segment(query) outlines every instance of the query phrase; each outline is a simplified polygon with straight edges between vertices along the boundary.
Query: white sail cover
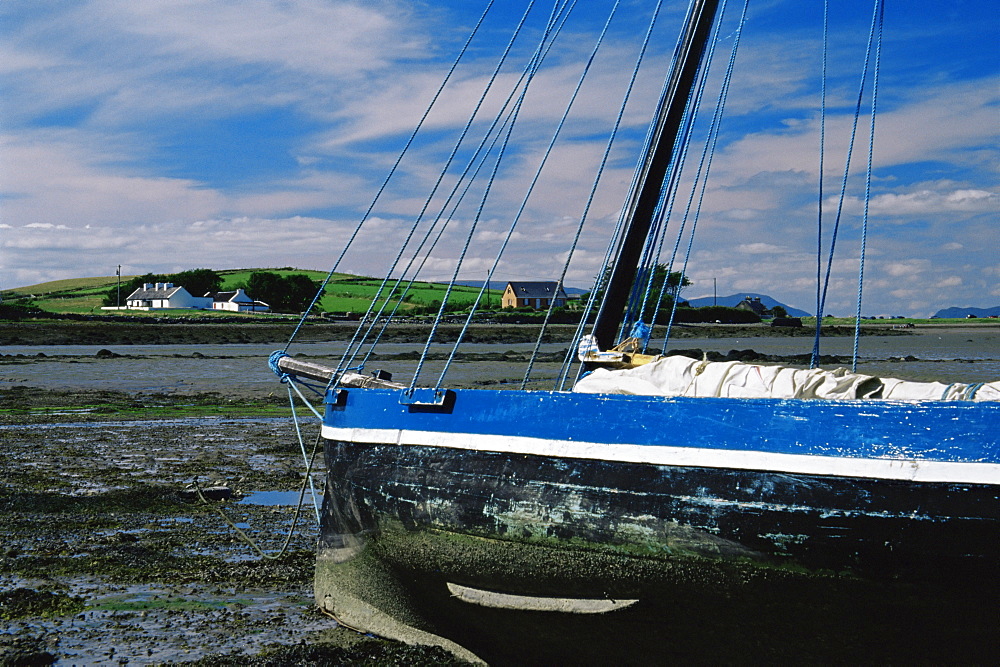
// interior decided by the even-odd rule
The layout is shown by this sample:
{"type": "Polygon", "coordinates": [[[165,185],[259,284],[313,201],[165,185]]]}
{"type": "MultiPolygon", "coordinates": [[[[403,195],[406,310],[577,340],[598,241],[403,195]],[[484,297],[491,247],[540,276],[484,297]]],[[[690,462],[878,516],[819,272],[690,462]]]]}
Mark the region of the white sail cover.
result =
{"type": "Polygon", "coordinates": [[[797,369],[778,366],[762,366],[735,361],[727,362],[701,361],[682,356],[670,356],[633,368],[621,370],[597,369],[577,382],[573,392],[671,396],[751,398],[934,400],[1000,401],[1000,382],[974,384],[926,382],[913,382],[854,373],[842,368],[830,371],[819,369],[797,369]]]}

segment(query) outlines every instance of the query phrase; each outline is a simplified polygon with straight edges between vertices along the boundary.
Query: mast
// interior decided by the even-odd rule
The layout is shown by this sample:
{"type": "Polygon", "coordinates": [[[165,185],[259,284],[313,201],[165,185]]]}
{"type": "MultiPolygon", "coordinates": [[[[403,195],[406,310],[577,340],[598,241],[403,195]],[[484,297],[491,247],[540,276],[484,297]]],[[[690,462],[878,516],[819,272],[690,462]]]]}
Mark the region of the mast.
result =
{"type": "Polygon", "coordinates": [[[601,349],[608,349],[616,343],[615,337],[620,326],[644,244],[652,223],[661,188],[665,180],[681,124],[716,17],[719,0],[693,0],[671,72],[660,103],[649,151],[643,161],[641,174],[629,199],[629,213],[622,239],[596,320],[593,332],[601,349]]]}

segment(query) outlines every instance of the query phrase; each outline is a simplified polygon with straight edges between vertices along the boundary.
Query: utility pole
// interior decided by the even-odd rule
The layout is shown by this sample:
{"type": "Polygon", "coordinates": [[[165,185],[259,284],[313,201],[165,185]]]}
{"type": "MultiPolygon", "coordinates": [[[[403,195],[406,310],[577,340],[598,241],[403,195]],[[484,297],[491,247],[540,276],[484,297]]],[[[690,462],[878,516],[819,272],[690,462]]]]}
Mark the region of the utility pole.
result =
{"type": "Polygon", "coordinates": [[[120,310],[120,294],[121,272],[121,265],[118,265],[116,273],[117,277],[116,303],[116,310],[120,310]]]}
{"type": "Polygon", "coordinates": [[[717,306],[717,280],[714,276],[713,279],[713,306],[717,306]]]}

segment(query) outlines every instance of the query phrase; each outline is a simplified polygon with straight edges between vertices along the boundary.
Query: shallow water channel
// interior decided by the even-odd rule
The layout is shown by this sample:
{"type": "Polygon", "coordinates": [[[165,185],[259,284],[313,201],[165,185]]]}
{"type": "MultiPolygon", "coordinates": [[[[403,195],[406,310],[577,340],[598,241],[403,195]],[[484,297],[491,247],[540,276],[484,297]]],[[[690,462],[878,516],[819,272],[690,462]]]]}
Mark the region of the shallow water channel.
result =
{"type": "MultiPolygon", "coordinates": [[[[280,345],[233,344],[229,345],[41,345],[0,347],[0,379],[1,383],[20,383],[42,388],[104,389],[149,393],[174,393],[213,392],[263,396],[285,392],[267,365],[268,356],[280,345]],[[96,353],[105,348],[120,357],[98,358],[96,353]]],[[[858,372],[913,380],[970,383],[1000,380],[1000,325],[973,327],[918,327],[901,335],[861,336],[858,353],[858,372]]],[[[667,349],[696,349],[726,353],[732,350],[752,349],[763,354],[787,356],[812,352],[811,337],[764,336],[743,338],[735,337],[713,338],[686,337],[672,340],[667,349]]],[[[468,360],[459,359],[449,368],[445,386],[503,388],[522,379],[526,366],[525,362],[468,360]]],[[[421,344],[389,343],[378,346],[378,357],[368,360],[365,371],[383,369],[407,383],[418,364],[394,357],[421,351],[421,344]]],[[[317,362],[336,366],[347,343],[298,343],[288,352],[303,355],[317,362]]],[[[459,348],[462,354],[510,353],[527,356],[534,346],[529,343],[467,344],[459,348]]],[[[820,353],[851,358],[854,343],[852,336],[823,337],[820,353]]],[[[536,363],[531,374],[532,387],[551,388],[559,363],[536,363]]],[[[426,387],[437,382],[445,361],[431,360],[424,365],[418,384],[426,387]]],[[[567,343],[542,344],[541,353],[565,353],[567,343]]],[[[444,344],[431,346],[431,353],[445,356],[453,346],[444,344]]],[[[663,345],[654,338],[650,346],[663,345]]]]}

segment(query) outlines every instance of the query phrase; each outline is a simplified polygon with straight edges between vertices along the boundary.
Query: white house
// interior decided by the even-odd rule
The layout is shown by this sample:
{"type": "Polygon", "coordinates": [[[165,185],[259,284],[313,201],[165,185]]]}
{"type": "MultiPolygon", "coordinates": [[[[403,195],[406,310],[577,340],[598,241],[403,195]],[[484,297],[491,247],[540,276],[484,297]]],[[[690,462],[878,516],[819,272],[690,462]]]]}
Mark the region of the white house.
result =
{"type": "Polygon", "coordinates": [[[207,309],[212,308],[213,301],[211,297],[194,297],[182,286],[175,287],[172,283],[145,283],[142,288],[137,289],[126,298],[126,306],[130,309],[148,310],[163,309],[207,309]]]}
{"type": "Polygon", "coordinates": [[[260,301],[256,301],[241,288],[234,291],[219,292],[206,294],[206,297],[210,297],[212,300],[211,308],[218,310],[223,310],[239,312],[265,312],[269,311],[269,305],[260,301]]]}

